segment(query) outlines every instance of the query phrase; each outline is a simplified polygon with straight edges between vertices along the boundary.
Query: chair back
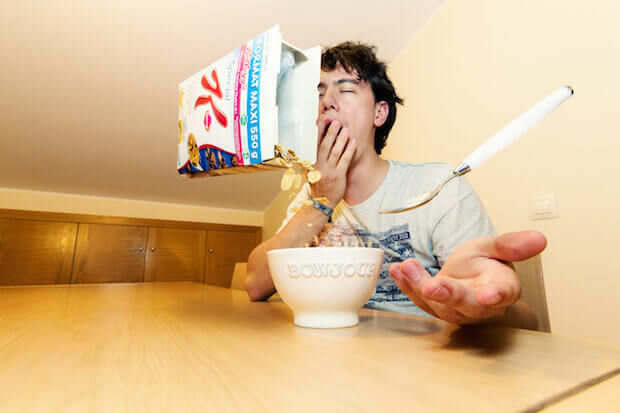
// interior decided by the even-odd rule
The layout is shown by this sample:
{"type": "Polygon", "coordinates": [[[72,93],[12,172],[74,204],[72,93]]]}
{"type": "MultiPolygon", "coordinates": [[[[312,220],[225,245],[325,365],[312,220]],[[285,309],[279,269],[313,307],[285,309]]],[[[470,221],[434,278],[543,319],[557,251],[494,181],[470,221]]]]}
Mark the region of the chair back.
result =
{"type": "Polygon", "coordinates": [[[521,283],[521,298],[533,311],[536,315],[538,320],[538,331],[551,332],[549,316],[544,283],[541,256],[537,255],[527,260],[513,263],[521,283]]]}
{"type": "Polygon", "coordinates": [[[245,281],[247,270],[247,263],[235,263],[231,284],[231,289],[245,290],[245,281]]]}

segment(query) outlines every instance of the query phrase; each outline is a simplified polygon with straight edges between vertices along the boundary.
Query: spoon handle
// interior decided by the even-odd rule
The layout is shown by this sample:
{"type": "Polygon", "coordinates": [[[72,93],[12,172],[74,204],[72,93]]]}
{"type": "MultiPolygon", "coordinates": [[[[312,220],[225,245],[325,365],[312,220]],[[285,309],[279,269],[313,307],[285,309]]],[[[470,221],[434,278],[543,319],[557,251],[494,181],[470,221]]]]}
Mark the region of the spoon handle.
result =
{"type": "Polygon", "coordinates": [[[573,94],[573,89],[569,86],[563,86],[556,90],[506,126],[485,142],[473,152],[465,158],[463,162],[454,170],[454,173],[463,174],[466,168],[470,170],[475,168],[503,149],[526,132],[555,109],[573,94]]]}

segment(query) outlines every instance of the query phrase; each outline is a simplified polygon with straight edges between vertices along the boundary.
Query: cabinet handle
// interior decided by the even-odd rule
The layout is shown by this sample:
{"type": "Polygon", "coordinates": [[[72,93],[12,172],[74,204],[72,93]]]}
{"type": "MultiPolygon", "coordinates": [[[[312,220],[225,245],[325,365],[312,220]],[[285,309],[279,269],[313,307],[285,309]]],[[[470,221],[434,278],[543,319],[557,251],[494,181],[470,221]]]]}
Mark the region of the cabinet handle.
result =
{"type": "Polygon", "coordinates": [[[155,247],[151,247],[150,249],[152,253],[153,252],[155,251],[155,247]]]}
{"type": "Polygon", "coordinates": [[[145,249],[143,247],[139,247],[139,252],[141,252],[145,249]]]}
{"type": "Polygon", "coordinates": [[[209,254],[210,252],[211,254],[215,252],[214,251],[211,247],[209,250],[209,254]]]}

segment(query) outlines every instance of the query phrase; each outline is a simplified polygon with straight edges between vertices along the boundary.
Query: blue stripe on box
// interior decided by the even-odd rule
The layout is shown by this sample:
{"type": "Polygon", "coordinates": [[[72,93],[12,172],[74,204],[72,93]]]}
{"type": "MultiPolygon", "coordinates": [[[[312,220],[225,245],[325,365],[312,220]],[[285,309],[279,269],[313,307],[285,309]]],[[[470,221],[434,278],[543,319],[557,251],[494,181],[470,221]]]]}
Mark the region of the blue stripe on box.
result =
{"type": "Polygon", "coordinates": [[[250,164],[257,164],[262,162],[260,143],[260,89],[263,51],[265,34],[263,34],[252,41],[252,51],[251,62],[248,76],[249,78],[249,83],[247,99],[247,112],[248,116],[247,131],[250,160],[250,164]]]}

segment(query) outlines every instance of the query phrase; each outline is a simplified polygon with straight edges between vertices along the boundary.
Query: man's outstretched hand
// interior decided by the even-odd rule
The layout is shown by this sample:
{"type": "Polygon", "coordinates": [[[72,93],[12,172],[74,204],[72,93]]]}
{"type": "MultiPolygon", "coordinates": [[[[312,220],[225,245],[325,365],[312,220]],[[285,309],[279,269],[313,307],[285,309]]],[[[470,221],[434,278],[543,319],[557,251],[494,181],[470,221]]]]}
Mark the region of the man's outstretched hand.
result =
{"type": "Polygon", "coordinates": [[[503,234],[496,237],[485,237],[474,239],[463,244],[453,251],[437,275],[433,278],[416,259],[408,259],[400,263],[395,263],[390,266],[390,273],[398,286],[416,305],[428,313],[449,322],[461,324],[470,324],[497,320],[501,320],[510,306],[516,307],[521,291],[519,280],[511,262],[525,260],[538,254],[546,248],[546,237],[537,231],[525,231],[503,234]]]}

